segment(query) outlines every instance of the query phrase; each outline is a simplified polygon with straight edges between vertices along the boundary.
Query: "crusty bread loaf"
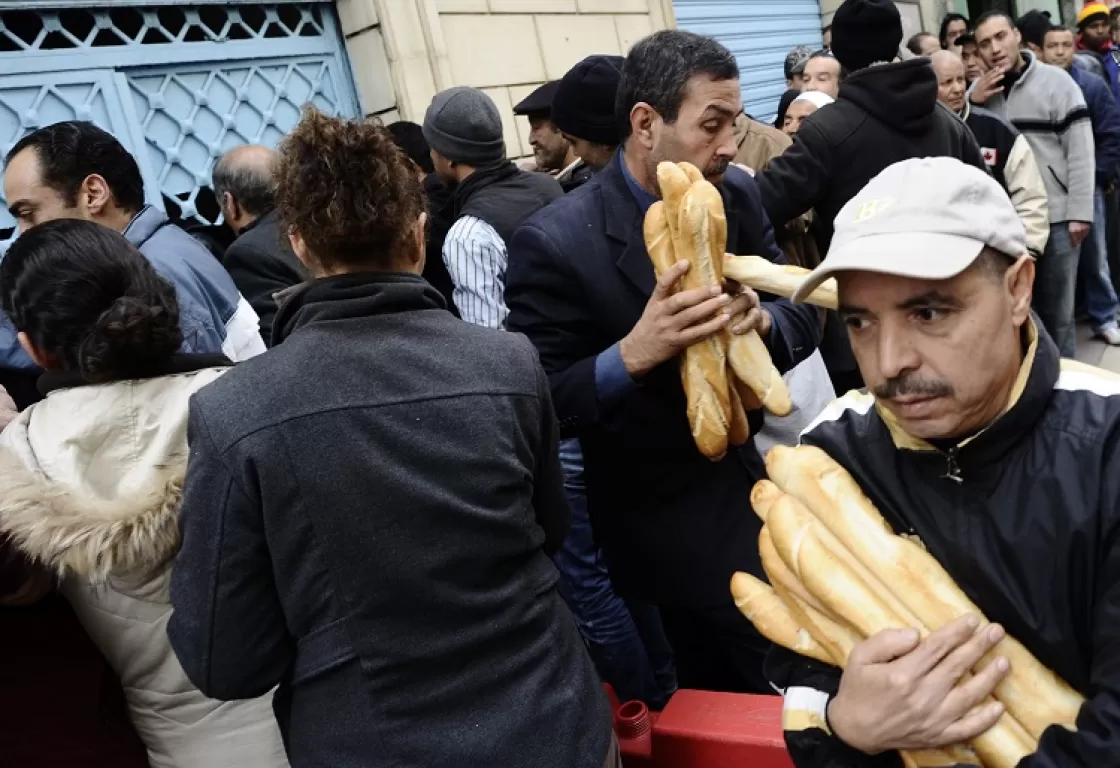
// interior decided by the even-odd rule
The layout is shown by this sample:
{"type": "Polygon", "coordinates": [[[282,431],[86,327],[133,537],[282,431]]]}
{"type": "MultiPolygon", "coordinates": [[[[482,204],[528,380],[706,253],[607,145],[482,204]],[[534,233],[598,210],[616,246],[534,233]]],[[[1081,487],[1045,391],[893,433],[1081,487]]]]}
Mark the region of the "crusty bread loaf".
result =
{"type": "MultiPolygon", "coordinates": [[[[775,264],[761,256],[742,256],[725,254],[723,271],[725,276],[758,291],[772,294],[789,299],[811,271],[796,266],[775,264]]],[[[806,298],[805,302],[828,309],[835,310],[838,306],[837,283],[831,278],[825,281],[806,298]]]]}
{"type": "Polygon", "coordinates": [[[753,576],[737,571],[731,579],[731,591],[737,607],[744,616],[754,624],[761,634],[772,642],[828,664],[834,663],[829,655],[807,630],[803,629],[793,617],[786,605],[775,593],[771,587],[753,576]]]}
{"type": "Polygon", "coordinates": [[[753,390],[765,408],[776,416],[787,416],[792,411],[792,402],[788,388],[781,375],[775,367],[762,339],[755,331],[740,335],[732,335],[728,355],[732,369],[737,377],[753,390]]]}
{"type": "Polygon", "coordinates": [[[733,380],[729,376],[729,418],[728,439],[731,446],[739,447],[745,445],[751,436],[750,427],[746,411],[738,390],[733,380]]]}
{"type": "MultiPolygon", "coordinates": [[[[984,616],[929,553],[903,537],[896,536],[850,476],[823,451],[803,445],[795,449],[777,447],[766,456],[767,471],[776,484],[802,501],[862,565],[873,570],[892,594],[908,606],[925,627],[939,628],[967,614],[984,616]]],[[[1012,672],[996,688],[996,696],[1036,742],[1046,728],[1057,722],[1073,730],[1083,698],[1014,639],[1007,637],[975,669],[980,670],[1000,655],[1009,660],[1012,672]]]]}

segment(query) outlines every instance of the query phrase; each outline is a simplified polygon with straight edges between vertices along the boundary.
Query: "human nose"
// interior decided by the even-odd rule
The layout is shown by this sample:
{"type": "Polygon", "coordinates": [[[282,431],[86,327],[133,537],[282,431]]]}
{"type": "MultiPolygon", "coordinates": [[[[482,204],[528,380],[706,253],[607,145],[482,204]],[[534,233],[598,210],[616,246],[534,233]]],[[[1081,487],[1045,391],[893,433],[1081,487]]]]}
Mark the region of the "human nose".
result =
{"type": "Polygon", "coordinates": [[[908,335],[902,328],[896,327],[889,323],[882,323],[879,330],[877,351],[879,359],[879,369],[882,376],[887,379],[895,378],[920,366],[920,359],[908,335]]]}

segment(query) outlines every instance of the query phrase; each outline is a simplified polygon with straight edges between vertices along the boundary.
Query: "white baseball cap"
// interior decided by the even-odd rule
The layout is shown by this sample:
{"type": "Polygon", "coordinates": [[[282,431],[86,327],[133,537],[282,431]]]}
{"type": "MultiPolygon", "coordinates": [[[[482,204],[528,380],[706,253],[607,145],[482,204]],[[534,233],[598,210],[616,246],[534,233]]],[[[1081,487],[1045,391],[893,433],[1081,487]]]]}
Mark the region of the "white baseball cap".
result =
{"type": "Polygon", "coordinates": [[[794,292],[793,301],[801,301],[826,279],[844,271],[865,271],[925,280],[946,280],[964,272],[987,246],[1014,259],[1028,253],[1025,229],[1006,191],[986,172],[952,158],[917,158],[899,162],[885,169],[844,206],[834,221],[835,233],[826,258],[794,292]]]}

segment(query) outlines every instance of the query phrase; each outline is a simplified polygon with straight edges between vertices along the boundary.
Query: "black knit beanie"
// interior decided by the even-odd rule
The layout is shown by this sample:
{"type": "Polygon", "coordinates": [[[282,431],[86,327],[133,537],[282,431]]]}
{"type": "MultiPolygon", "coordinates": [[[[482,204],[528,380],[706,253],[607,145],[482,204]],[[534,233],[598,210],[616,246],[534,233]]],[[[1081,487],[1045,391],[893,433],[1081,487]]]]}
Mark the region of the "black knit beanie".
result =
{"type": "Polygon", "coordinates": [[[832,50],[836,58],[845,69],[852,72],[866,68],[873,64],[890,62],[897,58],[903,37],[901,16],[893,0],[845,0],[833,17],[832,28],[832,50]]]}
{"type": "Polygon", "coordinates": [[[565,74],[553,98],[551,119],[554,125],[565,134],[597,144],[612,146],[620,143],[619,129],[615,117],[615,99],[619,84],[624,60],[621,56],[593,55],[584,59],[565,74]]]}

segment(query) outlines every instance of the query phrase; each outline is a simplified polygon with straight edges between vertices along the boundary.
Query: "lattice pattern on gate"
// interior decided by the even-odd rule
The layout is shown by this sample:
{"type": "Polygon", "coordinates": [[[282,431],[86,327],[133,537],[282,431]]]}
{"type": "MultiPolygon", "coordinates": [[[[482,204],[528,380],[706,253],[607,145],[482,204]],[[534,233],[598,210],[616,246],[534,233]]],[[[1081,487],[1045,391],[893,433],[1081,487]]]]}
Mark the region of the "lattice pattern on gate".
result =
{"type": "Polygon", "coordinates": [[[0,11],[0,52],[104,48],[108,46],[133,46],[181,43],[241,41],[299,37],[321,37],[327,34],[322,8],[312,5],[276,5],[168,7],[150,8],[124,7],[105,9],[74,9],[39,11],[0,11]]]}
{"type": "Polygon", "coordinates": [[[176,200],[183,218],[216,224],[218,212],[208,205],[200,211],[198,192],[207,187],[214,162],[225,150],[246,143],[274,146],[299,121],[301,105],[310,103],[333,115],[342,111],[333,71],[334,59],[312,58],[296,61],[236,64],[191,68],[179,67],[128,73],[137,117],[143,129],[151,167],[156,171],[163,196],[176,200]]]}

